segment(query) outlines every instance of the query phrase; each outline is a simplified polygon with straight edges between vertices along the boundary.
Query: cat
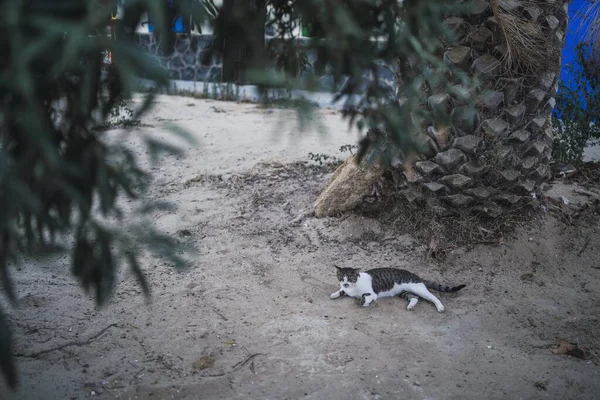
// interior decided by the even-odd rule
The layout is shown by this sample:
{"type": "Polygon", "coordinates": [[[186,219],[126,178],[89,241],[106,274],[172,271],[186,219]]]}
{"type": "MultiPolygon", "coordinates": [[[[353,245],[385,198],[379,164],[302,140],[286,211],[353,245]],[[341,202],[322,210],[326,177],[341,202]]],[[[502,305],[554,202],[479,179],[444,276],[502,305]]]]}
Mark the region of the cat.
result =
{"type": "Polygon", "coordinates": [[[424,280],[409,271],[393,268],[375,268],[363,272],[359,269],[349,268],[342,268],[335,266],[341,289],[331,294],[329,298],[334,299],[344,296],[359,298],[362,306],[368,306],[380,297],[400,296],[409,302],[407,310],[412,310],[416,305],[420,297],[433,303],[438,312],[444,312],[444,307],[440,300],[431,293],[428,288],[442,292],[456,292],[467,286],[463,284],[453,287],[424,280]]]}

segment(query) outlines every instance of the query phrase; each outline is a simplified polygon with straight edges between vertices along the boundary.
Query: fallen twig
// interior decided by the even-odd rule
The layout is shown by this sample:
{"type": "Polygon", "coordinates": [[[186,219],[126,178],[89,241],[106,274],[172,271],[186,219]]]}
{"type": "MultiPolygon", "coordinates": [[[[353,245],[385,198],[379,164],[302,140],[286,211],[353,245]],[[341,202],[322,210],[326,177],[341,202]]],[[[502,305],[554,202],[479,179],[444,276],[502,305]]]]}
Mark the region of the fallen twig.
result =
{"type": "MultiPolygon", "coordinates": [[[[238,368],[243,366],[254,359],[254,357],[261,355],[266,355],[262,353],[253,353],[255,354],[250,354],[243,360],[233,365],[229,371],[220,373],[203,375],[203,376],[210,377],[220,377],[225,375],[230,372],[232,372],[238,368]]],[[[254,368],[255,367],[251,366],[251,371],[255,374],[254,368]]]]}
{"type": "Polygon", "coordinates": [[[261,355],[266,355],[262,353],[255,353],[249,355],[243,360],[235,364],[232,368],[232,370],[233,370],[239,367],[244,366],[247,362],[251,360],[255,357],[261,355]]]}
{"type": "Polygon", "coordinates": [[[129,381],[129,385],[132,385],[135,380],[138,379],[139,379],[139,374],[141,374],[145,369],[145,367],[142,367],[141,369],[134,374],[133,378],[129,381]]]}
{"type": "Polygon", "coordinates": [[[203,376],[210,377],[220,377],[225,375],[227,373],[223,372],[222,373],[212,374],[203,375],[203,376]]]}
{"type": "Polygon", "coordinates": [[[592,238],[588,237],[585,242],[583,246],[579,252],[578,252],[577,256],[580,257],[581,257],[582,253],[585,251],[589,244],[591,239],[592,238]]]}
{"type": "Polygon", "coordinates": [[[314,210],[310,209],[312,210],[305,210],[299,214],[293,219],[290,222],[290,224],[296,224],[300,223],[305,219],[314,216],[314,210]]]}
{"type": "Polygon", "coordinates": [[[121,385],[117,386],[114,386],[110,387],[104,386],[103,388],[107,390],[108,391],[119,389],[125,388],[125,385],[121,385]]]}
{"type": "Polygon", "coordinates": [[[600,196],[597,194],[587,190],[579,189],[574,189],[574,192],[578,194],[586,195],[587,196],[592,197],[597,200],[600,200],[600,196]]]}
{"type": "Polygon", "coordinates": [[[216,308],[213,308],[213,310],[215,313],[216,314],[220,317],[225,321],[228,321],[228,318],[227,318],[222,314],[218,311],[217,310],[216,308]]]}
{"type": "Polygon", "coordinates": [[[76,346],[80,347],[89,344],[100,337],[104,333],[109,329],[118,325],[114,323],[101,330],[101,331],[82,342],[78,342],[74,341],[66,343],[62,345],[44,350],[37,352],[29,354],[16,354],[15,357],[30,358],[36,358],[41,355],[66,348],[72,346],[76,346]]]}

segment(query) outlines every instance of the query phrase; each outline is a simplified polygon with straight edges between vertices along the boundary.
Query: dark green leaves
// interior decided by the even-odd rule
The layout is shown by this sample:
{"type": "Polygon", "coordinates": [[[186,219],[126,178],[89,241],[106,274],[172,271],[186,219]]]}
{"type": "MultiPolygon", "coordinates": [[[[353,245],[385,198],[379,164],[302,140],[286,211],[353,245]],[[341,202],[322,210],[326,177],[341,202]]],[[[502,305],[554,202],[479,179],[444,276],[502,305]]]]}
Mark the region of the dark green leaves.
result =
{"type": "Polygon", "coordinates": [[[6,381],[11,388],[15,388],[17,384],[17,372],[14,360],[12,356],[12,334],[9,325],[3,312],[0,308],[0,369],[6,381]]]}
{"type": "MultiPolygon", "coordinates": [[[[443,42],[452,40],[452,33],[442,22],[447,15],[458,15],[469,7],[460,1],[382,0],[294,0],[272,0],[267,3],[271,8],[271,22],[276,28],[276,37],[268,41],[268,48],[275,61],[275,71],[270,69],[253,75],[254,81],[265,94],[272,93],[263,89],[280,87],[289,90],[325,90],[314,77],[327,74],[335,89],[334,102],[341,105],[348,120],[361,129],[376,129],[386,133],[363,140],[358,155],[359,159],[372,150],[385,148],[387,153],[404,153],[419,152],[418,141],[424,127],[414,121],[423,121],[430,126],[447,126],[452,124],[451,116],[432,113],[423,105],[431,93],[448,93],[455,84],[476,85],[466,74],[443,60],[438,53],[443,42]],[[310,25],[315,38],[299,44],[295,37],[297,18],[310,25]],[[307,61],[307,54],[313,54],[311,62],[307,61]]],[[[231,22],[244,26],[244,19],[231,22]]],[[[300,113],[301,120],[307,114],[300,113]]]]}
{"type": "MultiPolygon", "coordinates": [[[[14,300],[8,264],[16,255],[59,234],[72,236],[72,272],[85,290],[93,294],[98,305],[106,304],[115,287],[117,272],[123,263],[127,264],[147,296],[150,288],[144,277],[140,257],[148,248],[181,268],[184,263],[172,239],[141,224],[122,230],[123,211],[119,207],[121,197],[139,198],[149,184],[149,175],[141,169],[133,152],[122,144],[109,143],[103,131],[113,126],[108,122],[115,110],[125,107],[141,76],[155,82],[159,89],[167,84],[168,74],[138,48],[134,32],[144,12],[151,12],[161,50],[168,54],[173,46],[172,17],[182,12],[197,22],[216,18],[216,54],[225,51],[223,36],[234,32],[248,51],[264,58],[262,31],[265,16],[253,10],[247,15],[229,6],[229,14],[219,13],[211,0],[174,0],[175,10],[169,9],[165,0],[116,0],[107,4],[98,0],[30,0],[26,2],[0,0],[0,145],[0,265],[5,293],[14,300]],[[123,5],[123,19],[114,24],[117,39],[106,37],[106,27],[117,3],[123,5]],[[114,62],[109,66],[102,65],[104,52],[111,52],[114,62]]],[[[267,0],[271,16],[266,25],[276,26],[276,37],[268,44],[274,59],[248,60],[258,73],[253,76],[266,98],[273,92],[289,94],[294,90],[321,90],[319,79],[309,74],[326,72],[335,92],[335,102],[341,105],[350,122],[373,131],[360,146],[359,157],[387,157],[394,152],[418,152],[416,137],[422,129],[420,121],[431,126],[447,116],[432,115],[421,104],[433,90],[443,91],[458,83],[468,83],[466,76],[433,56],[441,39],[449,35],[441,21],[460,1],[388,0],[267,0]],[[298,19],[310,19],[319,36],[300,48],[294,40],[298,19]],[[386,73],[393,86],[383,84],[386,73]],[[317,57],[309,64],[308,53],[317,57]]],[[[0,367],[12,388],[16,383],[8,326],[0,312],[0,367]]],[[[178,146],[149,137],[145,142],[156,161],[162,152],[180,153],[178,146]]],[[[310,119],[313,106],[309,101],[296,101],[302,124],[310,119]]],[[[138,120],[148,111],[154,97],[150,93],[131,117],[138,120]]],[[[182,138],[192,138],[182,132],[174,131],[182,138]]],[[[266,2],[256,1],[258,11],[266,2]]]]}
{"type": "Polygon", "coordinates": [[[107,230],[94,223],[88,223],[79,229],[76,236],[73,257],[72,271],[74,276],[79,280],[84,290],[88,293],[93,289],[97,304],[100,306],[104,305],[114,289],[116,269],[115,259],[111,248],[114,244],[114,236],[107,230]]]}
{"type": "MultiPolygon", "coordinates": [[[[183,261],[173,249],[175,242],[153,231],[151,226],[137,227],[131,235],[114,222],[122,220],[123,212],[119,206],[121,197],[137,198],[149,182],[148,174],[140,168],[133,152],[120,143],[108,143],[101,129],[93,129],[97,124],[106,126],[116,109],[127,109],[126,103],[141,76],[154,81],[159,87],[167,83],[167,73],[138,48],[133,33],[144,11],[151,11],[165,50],[172,46],[171,22],[164,0],[140,0],[120,1],[124,6],[124,19],[115,23],[116,40],[105,35],[110,13],[115,11],[117,2],[32,0],[26,2],[0,1],[0,52],[0,175],[0,273],[4,293],[13,303],[17,300],[9,270],[18,254],[50,242],[56,234],[71,235],[72,272],[85,290],[93,295],[99,306],[108,301],[116,285],[116,276],[121,264],[128,265],[147,296],[150,292],[139,261],[141,244],[151,242],[158,253],[180,266],[183,261]],[[106,50],[112,52],[114,63],[108,66],[102,64],[106,50]]],[[[11,388],[16,386],[16,372],[11,356],[11,335],[4,317],[0,312],[0,367],[11,388]]],[[[148,145],[158,151],[180,151],[176,146],[154,140],[148,145]]],[[[149,110],[153,97],[148,95],[143,104],[131,118],[140,118],[149,110]]],[[[192,7],[196,18],[201,19],[204,8],[192,7]]]]}

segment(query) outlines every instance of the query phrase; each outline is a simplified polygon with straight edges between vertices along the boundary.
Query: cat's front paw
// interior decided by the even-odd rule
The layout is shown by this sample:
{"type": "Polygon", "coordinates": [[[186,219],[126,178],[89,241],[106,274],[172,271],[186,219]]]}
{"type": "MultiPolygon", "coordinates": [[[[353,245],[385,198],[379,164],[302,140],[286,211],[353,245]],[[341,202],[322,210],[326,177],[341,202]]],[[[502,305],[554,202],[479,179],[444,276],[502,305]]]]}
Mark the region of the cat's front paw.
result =
{"type": "Polygon", "coordinates": [[[440,306],[436,306],[437,310],[439,313],[443,313],[445,309],[443,305],[438,305],[440,306]]]}
{"type": "Polygon", "coordinates": [[[334,292],[336,293],[333,293],[330,295],[330,299],[335,299],[339,298],[341,294],[339,293],[341,292],[334,292]]]}

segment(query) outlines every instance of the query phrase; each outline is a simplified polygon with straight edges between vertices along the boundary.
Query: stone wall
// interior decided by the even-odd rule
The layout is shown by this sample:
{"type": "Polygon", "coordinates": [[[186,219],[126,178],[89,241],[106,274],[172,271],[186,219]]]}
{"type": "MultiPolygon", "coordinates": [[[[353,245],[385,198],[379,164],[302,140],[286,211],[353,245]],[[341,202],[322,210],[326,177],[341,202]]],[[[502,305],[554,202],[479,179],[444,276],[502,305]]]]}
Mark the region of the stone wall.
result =
{"type": "MultiPolygon", "coordinates": [[[[166,57],[159,55],[157,42],[153,34],[139,33],[137,35],[139,45],[155,57],[159,63],[170,71],[171,79],[187,81],[218,82],[222,81],[222,60],[215,57],[211,58],[207,64],[202,64],[203,55],[207,52],[213,40],[212,35],[178,34],[176,40],[174,53],[166,57]]],[[[394,74],[391,68],[381,63],[378,71],[381,83],[390,88],[390,96],[395,95],[395,85],[394,74]]],[[[326,73],[315,76],[320,80],[323,92],[337,89],[332,76],[326,73]]],[[[309,66],[297,77],[302,80],[316,73],[313,67],[316,59],[316,53],[307,52],[309,66]]],[[[308,39],[298,38],[297,44],[301,49],[308,39]]],[[[371,73],[365,73],[364,77],[365,81],[372,79],[371,73]]]]}
{"type": "Polygon", "coordinates": [[[210,47],[214,38],[210,35],[197,35],[177,34],[174,53],[166,57],[159,55],[158,46],[154,34],[136,34],[138,40],[139,46],[147,51],[154,56],[161,65],[169,70],[171,79],[189,81],[197,81],[220,82],[222,74],[222,60],[215,57],[211,58],[207,64],[202,63],[203,57],[210,47]]]}
{"type": "MultiPolygon", "coordinates": [[[[334,91],[339,88],[336,87],[333,76],[326,73],[324,74],[317,75],[314,67],[316,59],[316,55],[314,51],[310,52],[307,51],[308,66],[306,68],[300,75],[299,80],[308,78],[309,76],[318,78],[324,91],[334,91]]],[[[394,72],[389,66],[381,62],[378,65],[378,75],[380,80],[379,83],[389,89],[389,94],[393,97],[396,92],[396,86],[394,72]]],[[[362,86],[365,91],[367,82],[373,79],[372,73],[366,71],[363,75],[364,83],[358,87],[362,86]]],[[[299,47],[303,47],[307,39],[299,38],[297,44],[299,47]]],[[[344,80],[339,87],[344,87],[346,81],[344,80]]],[[[362,92],[360,88],[358,92],[362,92]]]]}

